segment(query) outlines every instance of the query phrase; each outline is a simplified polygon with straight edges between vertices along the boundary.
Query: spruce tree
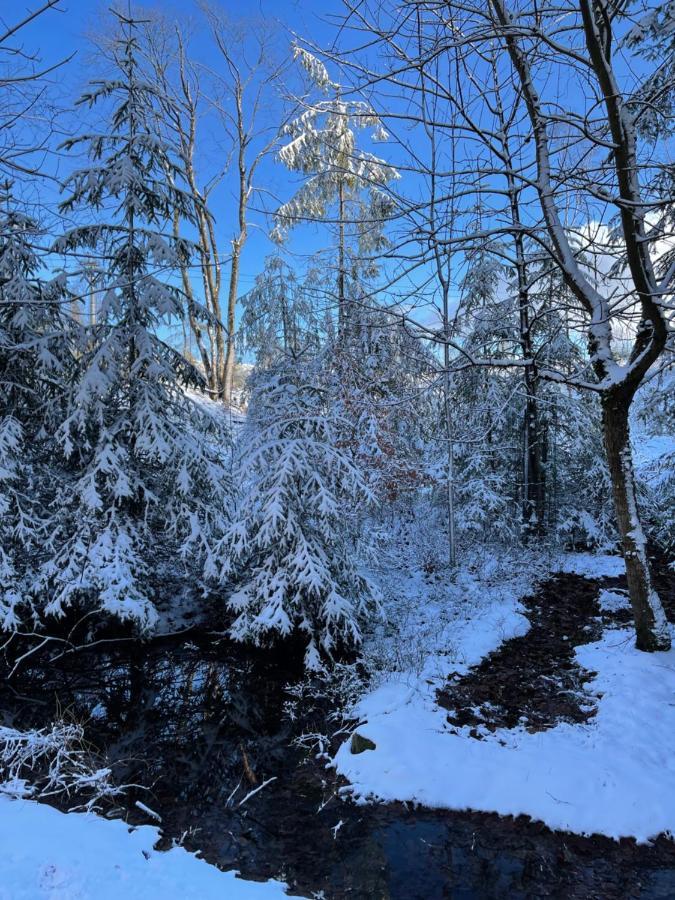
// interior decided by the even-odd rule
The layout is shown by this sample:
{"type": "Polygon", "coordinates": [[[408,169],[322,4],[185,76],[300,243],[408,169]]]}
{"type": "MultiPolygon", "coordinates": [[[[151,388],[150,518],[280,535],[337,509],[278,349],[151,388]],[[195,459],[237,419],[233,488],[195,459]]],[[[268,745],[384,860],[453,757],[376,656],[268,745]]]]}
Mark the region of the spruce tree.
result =
{"type": "Polygon", "coordinates": [[[155,623],[156,570],[164,563],[176,570],[181,562],[190,564],[193,574],[213,575],[217,566],[212,552],[226,524],[230,480],[226,454],[227,437],[224,422],[186,394],[185,386],[200,382],[196,372],[161,336],[169,321],[183,316],[183,295],[170,276],[189,260],[190,245],[173,235],[172,219],[192,220],[194,203],[181,188],[184,179],[179,156],[163,136],[158,120],[169,101],[145,75],[135,21],[116,13],[118,34],[109,44],[111,76],[93,83],[79,104],[106,109],[102,128],[67,141],[66,148],[88,147],[89,164],[70,175],[63,212],[81,212],[96,221],[72,228],[59,239],[55,248],[69,257],[83,251],[97,259],[94,288],[102,297],[100,312],[79,361],[79,373],[70,393],[68,411],[56,434],[71,477],[58,498],[49,560],[42,568],[43,589],[50,596],[44,612],[60,615],[74,602],[133,622],[143,631],[155,623]]]}
{"type": "Polygon", "coordinates": [[[280,255],[273,255],[266,259],[263,271],[256,278],[253,288],[241,298],[242,313],[239,331],[239,339],[242,351],[254,353],[257,365],[267,367],[287,356],[305,355],[309,352],[319,350],[319,325],[310,292],[280,255]]]}
{"type": "Polygon", "coordinates": [[[41,257],[39,246],[43,236],[37,223],[23,212],[13,192],[12,183],[5,183],[0,196],[0,628],[11,629],[16,627],[26,612],[32,584],[32,568],[41,551],[48,530],[46,507],[53,489],[54,474],[49,465],[50,438],[62,414],[66,379],[72,373],[74,326],[65,312],[67,302],[66,285],[62,276],[46,280],[40,277],[41,257]]]}
{"type": "Polygon", "coordinates": [[[226,558],[221,577],[234,587],[227,604],[235,616],[230,632],[234,639],[259,644],[300,631],[307,639],[305,662],[308,669],[318,669],[339,648],[359,644],[363,618],[376,601],[373,587],[361,571],[358,562],[359,515],[372,499],[365,481],[349,452],[340,445],[339,436],[344,428],[327,401],[326,392],[317,386],[319,363],[287,359],[257,373],[241,450],[240,472],[244,487],[233,523],[225,539],[226,558]]]}

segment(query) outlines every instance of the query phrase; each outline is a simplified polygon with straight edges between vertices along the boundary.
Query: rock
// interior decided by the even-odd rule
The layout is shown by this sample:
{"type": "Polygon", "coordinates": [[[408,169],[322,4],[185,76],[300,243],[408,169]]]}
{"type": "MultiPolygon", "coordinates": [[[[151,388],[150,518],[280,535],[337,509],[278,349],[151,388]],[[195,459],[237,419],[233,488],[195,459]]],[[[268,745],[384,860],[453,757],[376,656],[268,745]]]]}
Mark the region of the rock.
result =
{"type": "Polygon", "coordinates": [[[372,750],[376,749],[376,744],[368,738],[363,736],[356,732],[352,733],[351,741],[350,752],[355,755],[363,752],[367,750],[372,750]]]}

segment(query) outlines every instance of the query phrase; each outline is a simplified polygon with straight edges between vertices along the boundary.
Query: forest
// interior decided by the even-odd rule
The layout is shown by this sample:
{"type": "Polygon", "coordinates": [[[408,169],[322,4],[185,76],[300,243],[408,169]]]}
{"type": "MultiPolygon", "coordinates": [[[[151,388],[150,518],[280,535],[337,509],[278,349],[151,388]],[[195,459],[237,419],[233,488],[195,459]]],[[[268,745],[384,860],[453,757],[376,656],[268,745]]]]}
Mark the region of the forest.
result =
{"type": "Polygon", "coordinates": [[[295,0],[150,2],[81,0],[6,0],[0,6],[0,900],[190,900],[518,898],[674,898],[675,890],[675,183],[675,0],[295,0]]]}

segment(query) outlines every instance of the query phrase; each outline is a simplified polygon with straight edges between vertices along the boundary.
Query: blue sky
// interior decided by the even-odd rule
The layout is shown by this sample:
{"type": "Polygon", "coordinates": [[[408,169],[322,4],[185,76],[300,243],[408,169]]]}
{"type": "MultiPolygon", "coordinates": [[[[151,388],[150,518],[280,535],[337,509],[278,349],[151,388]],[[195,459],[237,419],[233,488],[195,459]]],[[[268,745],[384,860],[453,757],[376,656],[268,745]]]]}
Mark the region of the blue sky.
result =
{"type": "MultiPolygon", "coordinates": [[[[49,95],[59,107],[70,108],[90,78],[98,74],[98,60],[88,35],[102,30],[110,16],[108,9],[111,0],[62,0],[58,10],[49,10],[21,33],[26,52],[39,54],[47,66],[73,54],[73,58],[52,75],[49,95]]],[[[233,20],[256,18],[278,23],[277,52],[282,55],[289,54],[294,34],[320,47],[330,47],[337,35],[336,24],[345,11],[340,0],[260,0],[255,4],[245,5],[234,0],[222,0],[219,8],[233,20]]],[[[190,55],[205,66],[204,81],[209,82],[208,68],[216,69],[224,64],[215,52],[197,2],[173,2],[169,1],[156,6],[167,17],[191,22],[190,55]]],[[[250,236],[243,254],[239,294],[248,290],[263,267],[265,257],[276,249],[267,236],[269,221],[257,208],[263,201],[256,200],[250,213],[250,236]]],[[[265,191],[265,206],[269,211],[288,198],[299,181],[270,156],[260,168],[258,183],[265,191]]],[[[215,216],[222,257],[226,258],[235,228],[234,183],[226,177],[213,196],[212,210],[215,216]]],[[[221,166],[225,155],[222,136],[214,119],[206,119],[203,133],[204,140],[198,161],[204,180],[221,166]]],[[[289,243],[289,250],[296,255],[298,267],[310,254],[331,244],[327,228],[304,225],[295,230],[289,243]]],[[[386,122],[403,144],[408,143],[413,150],[425,152],[424,138],[394,117],[397,112],[405,112],[407,101],[404,90],[392,97],[388,90],[381,99],[395,120],[386,122]]],[[[393,142],[387,145],[364,146],[398,166],[406,152],[393,142]]],[[[424,191],[424,180],[407,171],[401,183],[403,192],[410,197],[424,191]]],[[[59,124],[65,131],[82,129],[86,111],[59,118],[59,124]]],[[[61,160],[52,157],[47,162],[61,179],[75,162],[71,158],[61,160]]],[[[41,199],[56,205],[58,199],[55,184],[41,186],[41,199]]],[[[421,298],[425,289],[417,290],[416,279],[423,282],[426,274],[422,270],[412,280],[412,286],[400,289],[421,298]]],[[[22,15],[27,0],[21,0],[21,7],[13,5],[9,17],[14,21],[22,15]]],[[[280,121],[283,105],[279,103],[271,109],[271,121],[280,121]]],[[[475,148],[470,142],[459,154],[470,161],[475,148]]],[[[455,265],[453,293],[457,293],[458,269],[455,265]]],[[[143,16],[144,6],[132,6],[132,12],[143,16]]],[[[577,218],[590,215],[587,209],[573,213],[577,218]]],[[[405,303],[410,294],[398,294],[405,303]]],[[[293,87],[293,76],[289,73],[289,85],[293,87]]],[[[331,76],[340,78],[339,73],[331,71],[331,76]]]]}
{"type": "MultiPolygon", "coordinates": [[[[102,76],[101,61],[91,37],[105,32],[112,21],[109,0],[62,0],[57,9],[48,10],[21,31],[21,48],[38,59],[43,68],[68,60],[48,76],[47,101],[60,110],[51,144],[54,151],[65,137],[88,130],[92,124],[104,121],[98,111],[73,106],[90,79],[102,76]]],[[[337,31],[333,23],[344,11],[340,0],[261,0],[253,5],[224,0],[211,4],[236,24],[259,20],[276,25],[275,50],[277,59],[291,59],[291,43],[296,35],[320,46],[330,46],[337,31]]],[[[262,210],[263,205],[268,212],[290,197],[301,181],[270,154],[259,167],[257,183],[264,191],[253,200],[249,215],[249,236],[243,252],[238,292],[240,296],[252,287],[256,276],[263,270],[265,257],[279,249],[269,238],[270,218],[262,210]]],[[[225,66],[216,49],[198,2],[169,2],[157,4],[131,4],[131,13],[142,18],[145,12],[159,11],[168,20],[180,20],[189,36],[189,56],[203,66],[204,90],[210,93],[208,68],[218,73],[225,66]]],[[[58,152],[44,158],[43,170],[51,176],[39,182],[30,179],[22,188],[24,198],[38,202],[40,213],[49,230],[61,230],[65,222],[54,217],[51,229],[48,212],[56,213],[62,195],[59,186],[70,170],[84,164],[84,155],[58,152]]],[[[230,242],[236,231],[236,171],[231,171],[214,191],[209,204],[215,219],[223,270],[223,295],[221,300],[226,300],[230,242]]],[[[204,118],[197,167],[202,183],[222,167],[227,150],[221,126],[211,113],[204,118]]],[[[285,247],[297,267],[303,269],[308,259],[318,251],[330,253],[331,235],[325,227],[304,224],[293,231],[285,247]]],[[[42,0],[22,0],[0,19],[14,24],[42,0]]],[[[271,100],[268,122],[276,128],[289,104],[275,98],[271,100]]],[[[291,66],[285,79],[287,93],[299,87],[299,66],[291,66]]],[[[20,128],[44,129],[39,117],[36,122],[23,121],[20,128]]],[[[194,280],[199,294],[201,280],[195,267],[194,280]]],[[[123,0],[122,7],[126,12],[127,0],[123,0]]]]}
{"type": "MultiPolygon", "coordinates": [[[[101,29],[110,18],[108,0],[63,0],[58,9],[47,11],[22,32],[22,44],[27,51],[38,55],[44,64],[51,65],[74,54],[73,58],[53,75],[49,94],[62,106],[71,106],[91,78],[97,75],[97,59],[88,35],[101,29]]],[[[259,18],[279,24],[278,53],[289,52],[294,33],[320,43],[329,43],[335,31],[327,19],[340,13],[340,0],[322,0],[310,3],[297,0],[261,0],[256,4],[241,4],[227,0],[219,6],[233,21],[259,18]]],[[[146,9],[159,9],[166,16],[192,22],[191,56],[216,68],[219,64],[197,3],[163,2],[159,5],[147,4],[146,9]]],[[[276,248],[267,237],[267,220],[254,209],[250,213],[251,229],[243,259],[240,293],[246,290],[262,267],[262,259],[276,248]]],[[[259,184],[271,192],[265,206],[274,208],[274,196],[285,200],[293,191],[295,180],[275,159],[270,158],[260,167],[259,184]]],[[[213,196],[213,209],[225,255],[233,228],[233,186],[226,180],[213,196]]],[[[310,226],[297,230],[289,243],[289,248],[303,257],[326,244],[327,237],[310,226]]],[[[205,176],[220,165],[219,152],[220,140],[215,126],[204,123],[205,154],[201,164],[205,176]]],[[[35,6],[13,7],[9,20],[16,21],[24,11],[35,6]]],[[[82,113],[73,120],[67,120],[66,128],[80,128],[82,113]]],[[[71,162],[65,160],[57,165],[61,177],[71,162]]],[[[143,12],[143,5],[132,6],[132,11],[143,12]]]]}
{"type": "MultiPolygon", "coordinates": [[[[57,10],[49,10],[21,32],[25,51],[38,55],[46,67],[72,56],[70,60],[51,75],[47,95],[57,108],[68,111],[58,116],[58,133],[51,142],[54,149],[64,137],[88,129],[88,123],[101,121],[99,113],[72,106],[90,79],[101,75],[101,63],[90,37],[104,32],[112,19],[109,10],[110,0],[62,0],[57,10]]],[[[290,59],[292,41],[296,36],[314,46],[331,48],[339,32],[338,25],[346,10],[340,0],[261,0],[244,8],[233,0],[222,0],[218,8],[234,22],[255,19],[277,24],[276,52],[278,56],[290,59]]],[[[243,252],[239,290],[240,296],[250,288],[263,268],[265,257],[278,249],[268,237],[270,219],[261,210],[262,205],[269,212],[289,198],[300,183],[300,179],[290,172],[273,156],[269,156],[259,168],[258,186],[264,190],[252,204],[249,217],[249,237],[243,252]]],[[[214,46],[198,2],[173,2],[153,6],[168,19],[177,19],[187,24],[190,56],[204,66],[204,86],[208,85],[210,68],[216,71],[224,65],[214,46]]],[[[331,234],[328,227],[307,224],[296,227],[285,246],[296,269],[302,269],[313,254],[323,250],[321,266],[325,265],[327,276],[334,267],[331,234]]],[[[235,175],[233,171],[214,192],[210,204],[215,219],[226,284],[230,242],[236,231],[235,175]]],[[[72,168],[81,165],[84,159],[61,153],[46,158],[44,168],[57,177],[26,189],[40,202],[41,212],[46,207],[56,211],[60,197],[58,186],[72,168]]],[[[203,138],[197,161],[202,183],[221,167],[227,151],[223,148],[222,130],[212,115],[205,118],[202,132],[203,138]]],[[[359,138],[359,145],[398,166],[402,158],[401,149],[395,142],[371,145],[367,128],[359,138]]],[[[291,67],[285,78],[287,92],[299,88],[298,65],[291,67]]],[[[276,101],[269,119],[276,127],[282,117],[284,104],[276,101]]],[[[152,5],[132,4],[132,13],[140,17],[153,9],[152,5]]],[[[15,22],[28,7],[12,8],[11,19],[15,22]]],[[[330,68],[330,77],[342,81],[340,73],[330,68]]],[[[409,174],[403,181],[409,189],[411,178],[409,174]]],[[[414,288],[404,288],[404,296],[414,288]]],[[[63,229],[63,221],[55,226],[63,229]]]]}

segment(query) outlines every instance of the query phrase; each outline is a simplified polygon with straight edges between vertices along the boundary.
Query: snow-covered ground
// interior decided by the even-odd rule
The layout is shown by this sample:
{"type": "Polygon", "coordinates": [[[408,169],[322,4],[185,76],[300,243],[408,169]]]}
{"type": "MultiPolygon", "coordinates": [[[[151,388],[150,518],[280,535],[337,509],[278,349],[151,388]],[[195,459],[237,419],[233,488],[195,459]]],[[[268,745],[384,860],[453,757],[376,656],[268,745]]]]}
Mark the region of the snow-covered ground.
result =
{"type": "MultiPolygon", "coordinates": [[[[417,672],[395,672],[359,701],[354,713],[360,718],[359,733],[375,742],[377,749],[352,755],[347,741],[340,748],[334,760],[338,771],[350,780],[356,800],[402,800],[442,808],[528,815],[554,828],[581,833],[600,833],[612,837],[633,836],[642,842],[664,831],[675,831],[675,755],[672,751],[672,737],[675,732],[675,652],[646,654],[635,651],[630,630],[608,630],[599,642],[578,647],[576,653],[580,665],[597,674],[587,686],[590,697],[598,703],[597,714],[582,726],[563,723],[547,731],[529,733],[524,726],[484,733],[482,741],[469,736],[469,727],[457,729],[446,724],[447,710],[437,707],[434,694],[449,671],[463,672],[505,639],[525,632],[515,584],[511,590],[496,596],[487,594],[465,623],[458,622],[452,632],[451,654],[438,658],[436,645],[417,672]]],[[[553,568],[594,576],[619,574],[623,564],[619,558],[571,554],[553,568]]]]}
{"type": "Polygon", "coordinates": [[[192,389],[186,389],[185,394],[197,405],[210,415],[219,421],[224,416],[227,423],[234,426],[238,426],[244,423],[246,418],[245,413],[242,409],[235,406],[227,406],[221,401],[215,400],[203,392],[192,389]]]}
{"type": "Polygon", "coordinates": [[[617,555],[595,554],[584,552],[572,552],[563,554],[552,563],[552,571],[581,575],[591,579],[596,579],[604,577],[617,577],[625,574],[625,566],[622,558],[617,555]]]}
{"type": "Polygon", "coordinates": [[[49,806],[28,800],[13,800],[0,794],[0,900],[211,900],[269,900],[287,896],[281,882],[256,883],[239,879],[234,872],[222,872],[179,846],[165,852],[153,850],[159,836],[156,828],[147,825],[130,830],[121,820],[107,820],[89,813],[63,813],[49,806]]]}
{"type": "Polygon", "coordinates": [[[451,582],[440,574],[428,576],[413,562],[416,550],[413,545],[409,558],[383,558],[376,578],[383,589],[384,623],[367,637],[363,650],[364,657],[375,661],[375,667],[382,674],[383,689],[417,693],[424,698],[429,692],[429,679],[436,686],[451,673],[465,671],[509,638],[523,634],[530,628],[519,601],[533,590],[538,579],[545,574],[546,568],[538,556],[523,557],[520,566],[515,558],[497,559],[489,555],[482,555],[460,570],[451,582]]]}

